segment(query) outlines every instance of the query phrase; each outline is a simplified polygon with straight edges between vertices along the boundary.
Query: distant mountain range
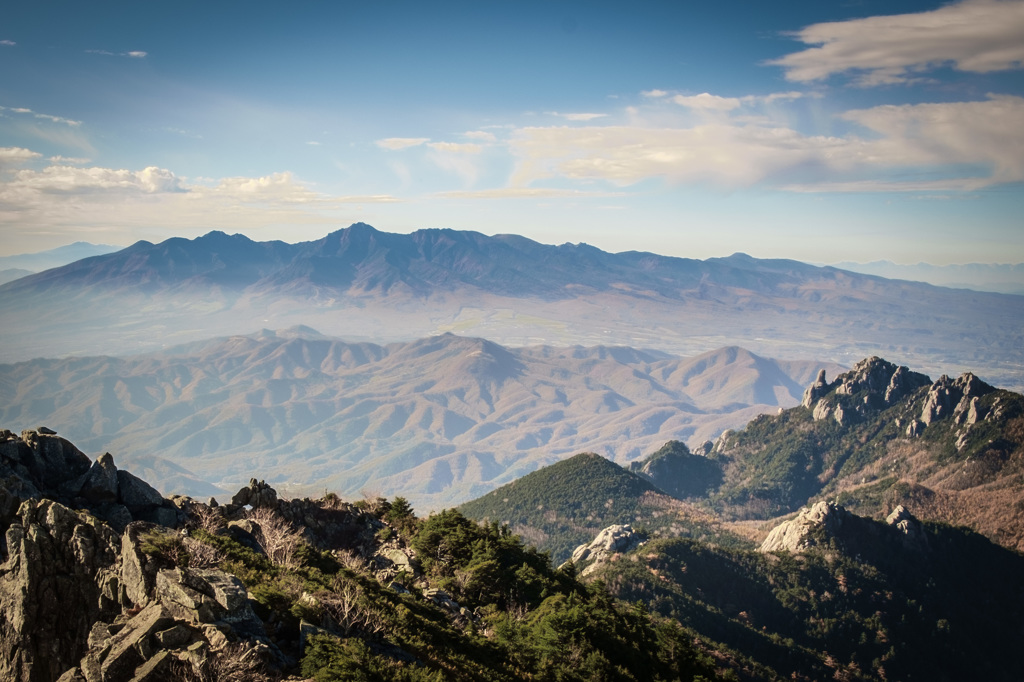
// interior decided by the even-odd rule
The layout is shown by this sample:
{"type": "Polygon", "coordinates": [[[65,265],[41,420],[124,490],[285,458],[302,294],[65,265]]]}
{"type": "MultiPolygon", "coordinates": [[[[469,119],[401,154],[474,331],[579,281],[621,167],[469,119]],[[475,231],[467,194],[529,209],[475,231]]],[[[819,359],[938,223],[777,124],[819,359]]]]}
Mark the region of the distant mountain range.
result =
{"type": "Polygon", "coordinates": [[[0,276],[3,282],[14,280],[13,274],[20,273],[18,277],[66,265],[85,258],[116,252],[122,248],[118,246],[91,244],[87,242],[77,242],[41,252],[21,254],[8,256],[0,256],[0,276]]]}
{"type": "Polygon", "coordinates": [[[908,264],[899,264],[883,260],[866,263],[847,262],[835,263],[834,267],[855,272],[890,278],[925,282],[940,286],[1019,295],[1024,294],[1024,264],[995,264],[973,263],[938,266],[926,263],[908,264]]]}
{"type": "Polygon", "coordinates": [[[396,344],[349,343],[302,329],[214,339],[162,352],[119,358],[104,356],[0,364],[0,422],[25,428],[45,423],[92,452],[116,451],[122,464],[165,490],[205,496],[246,483],[248,472],[258,470],[279,488],[305,492],[404,494],[423,510],[459,503],[540,467],[586,449],[624,463],[674,438],[699,444],[760,414],[797,404],[804,386],[822,369],[839,370],[833,363],[771,360],[733,346],[689,359],[624,347],[532,347],[512,349],[481,339],[444,335],[396,344]]]}
{"type": "Polygon", "coordinates": [[[406,341],[448,331],[487,338],[506,346],[555,345],[623,345],[689,356],[736,344],[761,355],[782,358],[821,357],[846,365],[871,354],[893,357],[935,375],[973,369],[991,383],[1008,388],[1024,388],[1024,297],[944,288],[853,273],[786,260],[760,260],[741,254],[702,261],[635,252],[611,254],[584,244],[551,246],[513,235],[492,236],[448,230],[422,230],[405,236],[385,233],[357,223],[316,241],[290,245],[213,232],[194,240],[171,239],[156,245],[144,241],[114,253],[86,259],[0,285],[0,361],[12,362],[43,356],[148,352],[219,335],[307,324],[335,337],[378,342],[406,341]]]}

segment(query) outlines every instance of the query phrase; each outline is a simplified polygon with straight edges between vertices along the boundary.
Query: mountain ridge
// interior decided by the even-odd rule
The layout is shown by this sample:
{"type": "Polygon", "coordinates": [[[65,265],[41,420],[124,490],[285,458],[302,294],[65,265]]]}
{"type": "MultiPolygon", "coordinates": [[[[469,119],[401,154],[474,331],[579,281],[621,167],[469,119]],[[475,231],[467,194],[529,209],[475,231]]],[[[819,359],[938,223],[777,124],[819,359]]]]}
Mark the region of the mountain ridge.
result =
{"type": "Polygon", "coordinates": [[[601,344],[651,348],[678,355],[692,355],[735,343],[767,357],[825,357],[843,365],[870,355],[896,356],[933,374],[978,371],[998,385],[1024,389],[1024,297],[950,289],[881,278],[785,260],[760,260],[741,254],[701,261],[639,252],[607,253],[586,245],[547,245],[514,235],[487,236],[475,232],[424,230],[398,236],[359,223],[308,243],[256,242],[242,236],[213,232],[194,240],[172,239],[155,245],[142,241],[124,250],[0,285],[1,360],[11,362],[42,356],[138,352],[257,327],[287,328],[302,323],[336,336],[379,342],[406,341],[448,331],[488,338],[505,346],[601,344]]]}
{"type": "Polygon", "coordinates": [[[673,437],[692,439],[696,445],[763,412],[799,403],[801,388],[823,368],[840,369],[831,363],[768,360],[735,346],[691,359],[631,348],[597,346],[508,348],[484,339],[445,334],[405,343],[380,344],[348,342],[306,328],[194,342],[156,354],[39,360],[0,366],[0,417],[11,424],[49,423],[87,449],[117,448],[129,470],[138,462],[187,484],[191,477],[223,488],[238,485],[238,468],[260,468],[274,485],[296,488],[327,485],[352,496],[363,489],[386,493],[402,491],[422,509],[459,502],[558,459],[589,448],[624,462],[673,437]],[[160,457],[186,469],[185,475],[144,458],[160,457]]]}

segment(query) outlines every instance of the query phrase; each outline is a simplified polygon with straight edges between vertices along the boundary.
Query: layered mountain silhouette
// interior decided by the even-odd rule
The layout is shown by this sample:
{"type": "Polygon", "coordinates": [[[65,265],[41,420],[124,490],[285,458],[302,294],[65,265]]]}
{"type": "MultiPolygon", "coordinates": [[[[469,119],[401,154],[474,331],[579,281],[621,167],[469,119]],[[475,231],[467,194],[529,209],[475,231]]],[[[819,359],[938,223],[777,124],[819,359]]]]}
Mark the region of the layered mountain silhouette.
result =
{"type": "Polygon", "coordinates": [[[770,357],[826,357],[846,365],[871,354],[898,357],[932,374],[959,373],[970,368],[1001,387],[1024,388],[1024,297],[944,288],[853,273],[786,260],[761,260],[744,255],[698,260],[635,252],[611,254],[584,244],[544,245],[516,235],[487,236],[474,232],[423,230],[407,235],[387,234],[362,223],[309,243],[255,242],[243,236],[213,232],[193,240],[176,238],[157,244],[141,242],[115,253],[90,258],[0,285],[1,361],[14,362],[35,357],[152,351],[213,336],[306,324],[334,336],[380,342],[405,341],[448,331],[488,338],[503,345],[623,345],[691,356],[733,343],[770,357]]]}
{"type": "Polygon", "coordinates": [[[33,361],[0,366],[0,419],[9,424],[48,424],[89,451],[116,450],[122,463],[167,491],[218,494],[210,483],[229,489],[245,481],[248,471],[257,470],[281,488],[317,492],[326,488],[357,497],[363,493],[404,494],[425,510],[466,500],[542,466],[587,449],[625,463],[674,438],[699,444],[762,413],[798,404],[804,386],[823,369],[838,371],[833,363],[770,360],[733,346],[689,359],[625,347],[505,347],[486,340],[449,334],[389,345],[345,342],[305,328],[207,340],[162,352],[117,358],[106,356],[33,361]]]}

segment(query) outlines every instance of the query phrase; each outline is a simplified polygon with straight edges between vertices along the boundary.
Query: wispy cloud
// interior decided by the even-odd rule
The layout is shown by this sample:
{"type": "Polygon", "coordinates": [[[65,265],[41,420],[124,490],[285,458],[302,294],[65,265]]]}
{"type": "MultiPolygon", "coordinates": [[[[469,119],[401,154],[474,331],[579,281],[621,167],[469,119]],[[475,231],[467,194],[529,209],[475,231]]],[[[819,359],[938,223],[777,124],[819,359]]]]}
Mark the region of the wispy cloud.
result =
{"type": "Polygon", "coordinates": [[[927,12],[874,17],[810,25],[794,34],[805,45],[818,45],[766,63],[785,68],[787,80],[802,82],[822,80],[837,74],[852,73],[855,85],[866,86],[915,82],[927,70],[947,64],[960,71],[983,73],[1021,68],[1024,63],[1024,0],[966,0],[927,12]]]}
{"type": "Polygon", "coordinates": [[[584,122],[608,116],[607,114],[601,113],[561,113],[556,111],[544,112],[549,115],[559,117],[569,121],[580,122],[584,122]]]}
{"type": "Polygon", "coordinates": [[[28,170],[17,171],[13,179],[6,184],[5,190],[25,190],[45,194],[83,194],[103,192],[155,194],[160,193],[185,191],[180,180],[172,172],[155,167],[148,167],[140,171],[118,170],[95,167],[79,168],[67,165],[52,165],[40,171],[28,170]]]}
{"type": "Polygon", "coordinates": [[[428,138],[406,138],[395,137],[378,140],[374,143],[381,148],[393,151],[423,145],[431,140],[428,138]]]}
{"type": "Polygon", "coordinates": [[[462,134],[462,136],[468,139],[471,139],[486,143],[495,142],[497,139],[494,134],[486,131],[478,130],[476,131],[469,131],[462,134]]]}
{"type": "Polygon", "coordinates": [[[114,52],[105,50],[93,49],[84,51],[87,53],[108,56],[122,57],[134,59],[142,59],[148,56],[148,53],[144,51],[137,51],[114,52]]]}
{"type": "Polygon", "coordinates": [[[690,96],[676,95],[672,99],[676,104],[693,109],[717,111],[729,111],[740,107],[742,103],[739,99],[735,98],[717,96],[707,93],[703,93],[698,95],[690,96]]]}
{"type": "Polygon", "coordinates": [[[433,143],[428,143],[427,146],[437,151],[447,152],[461,154],[479,154],[482,150],[481,144],[469,143],[435,142],[433,143]]]}
{"type": "Polygon", "coordinates": [[[725,97],[704,93],[696,95],[684,95],[678,94],[670,98],[672,102],[691,109],[705,111],[726,112],[734,110],[744,106],[755,106],[761,104],[768,104],[778,101],[786,101],[800,99],[804,97],[819,97],[817,94],[808,95],[797,91],[771,93],[766,95],[747,95],[740,97],[725,97]]]}
{"type": "Polygon", "coordinates": [[[8,107],[0,106],[0,112],[5,111],[17,114],[21,114],[30,115],[37,119],[50,121],[50,122],[62,124],[72,127],[77,127],[81,126],[81,121],[74,120],[48,114],[34,112],[33,110],[27,108],[15,107],[8,107]]]}
{"type": "Polygon", "coordinates": [[[599,197],[620,196],[622,193],[610,192],[596,192],[566,189],[518,187],[507,187],[479,190],[452,191],[439,193],[437,197],[460,199],[541,199],[564,198],[599,197]]]}
{"type": "Polygon", "coordinates": [[[653,90],[643,91],[641,93],[642,96],[652,98],[661,98],[666,96],[669,94],[667,91],[658,89],[651,89],[653,90]]]}
{"type": "Polygon", "coordinates": [[[82,165],[90,162],[92,159],[81,157],[66,157],[58,155],[49,157],[50,164],[61,164],[82,165]]]}
{"type": "MultiPolygon", "coordinates": [[[[887,185],[885,178],[893,172],[926,170],[948,176],[946,188],[972,189],[984,185],[1024,181],[1024,135],[1019,124],[1024,118],[1024,98],[992,95],[984,101],[887,106],[845,112],[841,118],[863,127],[871,135],[823,136],[806,135],[769,119],[749,120],[729,117],[735,102],[710,95],[697,102],[719,108],[725,115],[687,127],[597,126],[585,127],[531,127],[518,130],[510,145],[519,162],[510,185],[524,188],[543,178],[559,178],[577,181],[603,180],[623,187],[656,177],[674,184],[708,184],[734,188],[763,184],[804,192],[814,184],[837,183],[852,190],[887,185]]],[[[891,183],[894,192],[921,189],[915,186],[891,183]]]]}
{"type": "Polygon", "coordinates": [[[6,40],[0,40],[0,46],[7,46],[11,47],[16,46],[17,42],[9,40],[4,39],[6,40]]]}

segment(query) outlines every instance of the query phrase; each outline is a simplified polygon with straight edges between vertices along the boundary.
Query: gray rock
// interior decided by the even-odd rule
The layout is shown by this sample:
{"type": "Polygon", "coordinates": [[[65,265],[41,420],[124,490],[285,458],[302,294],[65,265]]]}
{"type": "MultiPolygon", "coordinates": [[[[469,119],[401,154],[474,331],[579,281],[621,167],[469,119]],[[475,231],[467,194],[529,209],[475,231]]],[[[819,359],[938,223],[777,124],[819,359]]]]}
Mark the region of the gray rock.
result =
{"type": "Polygon", "coordinates": [[[0,661],[0,679],[18,682],[41,679],[56,679],[79,663],[94,622],[113,620],[116,614],[102,599],[101,576],[115,566],[120,547],[118,536],[93,516],[72,510],[51,500],[27,500],[20,505],[16,518],[5,534],[8,558],[0,567],[0,661]]]}
{"type": "Polygon", "coordinates": [[[78,494],[92,504],[113,503],[118,501],[118,472],[114,464],[113,458],[109,453],[105,453],[94,462],[84,478],[78,494]]]}
{"type": "Polygon", "coordinates": [[[602,530],[592,542],[579,546],[574,550],[571,560],[577,567],[587,564],[580,575],[587,575],[595,570],[598,565],[614,554],[626,553],[632,551],[646,543],[646,538],[634,531],[630,525],[612,525],[602,530]]]}
{"type": "Polygon", "coordinates": [[[830,390],[830,386],[826,380],[826,370],[820,369],[815,382],[806,389],[803,396],[802,403],[803,407],[807,408],[811,408],[820,397],[824,395],[830,390]]]}
{"type": "Polygon", "coordinates": [[[172,621],[162,604],[154,603],[145,608],[131,619],[120,632],[111,638],[109,653],[104,657],[101,668],[104,680],[130,679],[134,675],[135,669],[145,661],[140,651],[140,645],[156,632],[167,628],[172,621]]]}
{"type": "Polygon", "coordinates": [[[158,652],[150,658],[136,670],[134,675],[129,682],[161,682],[164,680],[171,663],[171,655],[169,651],[164,650],[158,652]]]}
{"type": "Polygon", "coordinates": [[[811,507],[802,509],[794,519],[787,521],[772,529],[758,550],[764,552],[786,551],[796,553],[815,545],[814,532],[819,528],[824,528],[830,536],[836,535],[851,515],[846,510],[832,502],[821,501],[811,507]]]}
{"type": "Polygon", "coordinates": [[[902,534],[904,547],[908,549],[923,550],[927,548],[928,544],[927,536],[920,522],[902,505],[898,505],[886,518],[886,523],[897,531],[902,534]]]}
{"type": "Polygon", "coordinates": [[[181,624],[177,624],[169,628],[156,633],[154,637],[161,647],[173,649],[178,648],[188,643],[193,638],[193,631],[189,628],[181,624]]]}
{"type": "Polygon", "coordinates": [[[160,507],[164,501],[163,496],[154,488],[144,481],[125,470],[116,471],[118,494],[118,501],[129,509],[133,514],[141,511],[160,507]]]}

